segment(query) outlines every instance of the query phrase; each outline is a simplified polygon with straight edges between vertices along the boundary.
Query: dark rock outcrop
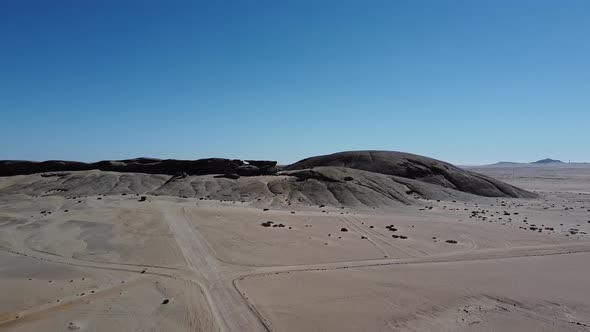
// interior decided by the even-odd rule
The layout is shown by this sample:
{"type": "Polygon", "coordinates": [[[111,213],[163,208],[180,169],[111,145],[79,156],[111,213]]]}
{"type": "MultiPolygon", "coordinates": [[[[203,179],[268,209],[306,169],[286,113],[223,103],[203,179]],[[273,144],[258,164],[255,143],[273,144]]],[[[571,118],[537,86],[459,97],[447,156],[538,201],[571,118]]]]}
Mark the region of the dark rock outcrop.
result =
{"type": "Polygon", "coordinates": [[[362,170],[380,174],[396,176],[401,178],[412,179],[482,196],[495,197],[535,197],[537,195],[494,179],[474,172],[462,169],[451,164],[430,158],[407,153],[388,151],[350,151],[308,158],[285,167],[286,170],[302,170],[322,166],[343,167],[362,170]]]}
{"type": "Polygon", "coordinates": [[[259,175],[261,170],[257,167],[252,165],[241,165],[243,166],[238,166],[236,169],[236,173],[241,176],[252,176],[259,175]]]}
{"type": "Polygon", "coordinates": [[[257,160],[244,160],[250,165],[252,165],[261,168],[261,169],[274,167],[277,165],[277,161],[257,160]]]}
{"type": "Polygon", "coordinates": [[[47,161],[43,162],[21,161],[0,161],[0,176],[26,175],[31,174],[48,172],[96,170],[131,173],[162,174],[183,176],[194,175],[225,174],[237,174],[250,176],[261,175],[268,175],[276,173],[276,170],[272,171],[277,162],[266,161],[259,164],[266,165],[262,168],[252,165],[247,165],[241,160],[235,160],[219,158],[212,158],[196,160],[177,160],[171,159],[165,160],[142,158],[133,159],[114,161],[102,161],[94,163],[88,163],[68,161],[47,161]],[[242,168],[239,172],[237,168],[242,168]]]}

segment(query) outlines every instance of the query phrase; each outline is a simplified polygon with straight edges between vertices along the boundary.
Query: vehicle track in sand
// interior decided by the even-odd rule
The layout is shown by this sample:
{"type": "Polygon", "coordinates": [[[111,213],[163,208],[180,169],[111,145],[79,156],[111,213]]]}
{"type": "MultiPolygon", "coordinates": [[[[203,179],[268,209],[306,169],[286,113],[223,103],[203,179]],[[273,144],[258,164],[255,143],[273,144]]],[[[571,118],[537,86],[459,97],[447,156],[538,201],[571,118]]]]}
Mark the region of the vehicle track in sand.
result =
{"type": "Polygon", "coordinates": [[[377,259],[360,260],[328,263],[308,264],[268,267],[261,267],[247,273],[239,274],[235,274],[237,280],[264,275],[304,271],[320,271],[377,266],[442,263],[451,262],[485,261],[489,260],[544,256],[573,254],[590,252],[590,242],[582,243],[534,246],[512,247],[510,249],[502,248],[471,250],[467,250],[423,257],[415,258],[377,259]]]}
{"type": "Polygon", "coordinates": [[[183,270],[172,267],[153,265],[111,262],[95,260],[91,260],[69,257],[28,247],[26,244],[26,239],[22,240],[12,231],[6,231],[12,241],[10,248],[0,246],[0,250],[25,257],[57,263],[65,264],[79,267],[92,268],[130,272],[138,272],[145,271],[145,273],[158,275],[168,277],[177,278],[185,274],[183,270]]]}
{"type": "Polygon", "coordinates": [[[429,264],[506,259],[555,255],[563,255],[590,252],[590,242],[562,245],[551,245],[528,247],[516,247],[495,249],[469,250],[425,257],[402,259],[363,260],[346,262],[313,264],[260,268],[255,273],[247,273],[237,276],[233,280],[233,285],[243,297],[255,315],[264,322],[268,331],[274,331],[269,319],[265,317],[247,295],[246,291],[240,285],[240,281],[250,278],[261,278],[272,275],[276,275],[284,273],[322,271],[350,269],[355,268],[388,266],[414,264],[429,264]]]}
{"type": "Polygon", "coordinates": [[[206,296],[211,310],[222,331],[248,331],[265,329],[264,324],[255,316],[245,300],[235,287],[232,287],[232,280],[224,278],[224,264],[216,259],[207,241],[190,223],[185,206],[175,210],[163,208],[163,214],[183,254],[188,266],[194,274],[206,296]]]}
{"type": "Polygon", "coordinates": [[[363,230],[367,236],[371,236],[376,239],[377,239],[386,245],[395,249],[395,250],[403,253],[409,257],[415,258],[428,255],[426,252],[407,246],[408,245],[404,246],[394,243],[395,242],[385,235],[365,224],[356,217],[352,216],[347,217],[342,217],[349,220],[363,230]]]}
{"type": "Polygon", "coordinates": [[[383,257],[388,258],[390,257],[390,255],[386,249],[380,244],[373,240],[370,234],[359,225],[355,222],[350,220],[345,217],[341,217],[340,220],[352,230],[360,234],[368,241],[378,249],[382,253],[383,257]]]}
{"type": "Polygon", "coordinates": [[[57,301],[53,301],[49,303],[45,303],[15,312],[10,312],[0,315],[0,327],[9,327],[14,323],[38,319],[41,317],[47,316],[55,312],[87,303],[89,300],[103,298],[114,295],[123,290],[134,287],[140,284],[145,283],[149,280],[150,276],[143,275],[133,280],[128,281],[124,284],[117,284],[104,288],[95,290],[84,295],[72,295],[61,298],[57,301]]]}
{"type": "MultiPolygon", "coordinates": [[[[254,304],[240,285],[240,280],[284,273],[310,271],[320,271],[408,264],[422,264],[516,258],[525,257],[570,254],[582,252],[590,252],[590,242],[580,242],[568,244],[480,249],[471,240],[469,250],[427,256],[406,248],[403,243],[394,243],[384,235],[362,223],[358,218],[341,217],[341,221],[354,231],[369,237],[373,237],[372,243],[383,252],[387,254],[388,245],[410,256],[406,258],[369,259],[343,262],[278,266],[257,267],[233,264],[220,260],[196,226],[187,206],[173,206],[154,202],[154,207],[161,211],[164,219],[187,264],[187,270],[179,269],[129,264],[123,264],[82,260],[31,250],[21,245],[18,237],[10,238],[15,247],[10,249],[0,248],[2,250],[28,257],[63,264],[100,269],[105,269],[138,273],[145,269],[147,274],[185,280],[187,284],[187,296],[205,297],[217,329],[224,331],[244,331],[273,330],[271,323],[254,304]]],[[[189,329],[199,329],[203,324],[202,319],[197,312],[198,305],[189,301],[187,305],[184,325],[189,329]]],[[[30,308],[29,316],[35,316],[64,307],[40,308],[30,308]]],[[[68,307],[74,306],[78,302],[74,301],[68,307]]]]}

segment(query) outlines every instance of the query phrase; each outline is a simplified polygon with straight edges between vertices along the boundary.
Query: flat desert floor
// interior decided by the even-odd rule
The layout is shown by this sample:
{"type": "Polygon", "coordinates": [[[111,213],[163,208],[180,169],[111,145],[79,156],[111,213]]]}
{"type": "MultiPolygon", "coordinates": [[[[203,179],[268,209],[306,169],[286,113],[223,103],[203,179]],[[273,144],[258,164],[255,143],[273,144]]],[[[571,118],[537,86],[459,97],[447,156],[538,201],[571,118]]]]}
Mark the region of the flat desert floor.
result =
{"type": "MultiPolygon", "coordinates": [[[[585,168],[561,170],[518,169],[481,169],[475,170],[540,194],[541,198],[531,200],[484,198],[471,202],[423,200],[422,205],[388,209],[352,209],[344,207],[290,206],[269,205],[175,197],[149,196],[142,202],[137,195],[117,195],[70,197],[54,191],[41,196],[17,194],[0,195],[0,331],[410,331],[590,331],[590,205],[590,170],[585,168]]],[[[0,188],[13,184],[18,177],[0,178],[0,188]]]]}

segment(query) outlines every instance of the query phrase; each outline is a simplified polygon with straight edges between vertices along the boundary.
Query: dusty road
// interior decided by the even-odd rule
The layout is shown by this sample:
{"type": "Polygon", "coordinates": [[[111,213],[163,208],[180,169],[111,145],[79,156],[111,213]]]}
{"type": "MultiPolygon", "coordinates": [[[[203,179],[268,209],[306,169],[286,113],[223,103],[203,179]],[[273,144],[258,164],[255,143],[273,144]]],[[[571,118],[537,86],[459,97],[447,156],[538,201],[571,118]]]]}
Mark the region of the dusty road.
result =
{"type": "Polygon", "coordinates": [[[221,330],[230,331],[263,330],[264,326],[252,312],[245,300],[232,285],[232,280],[226,279],[226,272],[230,268],[222,268],[224,264],[216,258],[204,237],[193,227],[188,224],[192,221],[184,208],[171,210],[165,207],[163,209],[165,218],[180,247],[190,269],[206,294],[213,312],[221,330]]]}

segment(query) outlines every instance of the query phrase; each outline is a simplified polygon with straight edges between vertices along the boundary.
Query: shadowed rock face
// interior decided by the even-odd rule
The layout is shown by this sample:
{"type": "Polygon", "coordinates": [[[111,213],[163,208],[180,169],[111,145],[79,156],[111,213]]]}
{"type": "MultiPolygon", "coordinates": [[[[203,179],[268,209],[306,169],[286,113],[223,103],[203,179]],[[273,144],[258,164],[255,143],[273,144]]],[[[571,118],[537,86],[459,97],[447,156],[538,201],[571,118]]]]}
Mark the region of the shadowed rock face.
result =
{"type": "Polygon", "coordinates": [[[132,159],[113,161],[101,161],[94,163],[88,163],[69,161],[46,161],[42,162],[20,161],[0,161],[0,176],[22,175],[49,172],[67,171],[98,170],[120,172],[155,174],[165,174],[172,175],[184,173],[188,175],[231,174],[238,174],[246,176],[271,175],[277,172],[276,165],[277,161],[251,160],[247,160],[248,165],[244,161],[235,159],[212,158],[196,160],[174,160],[172,159],[164,160],[149,158],[137,158],[132,159]]]}
{"type": "Polygon", "coordinates": [[[350,151],[308,158],[287,166],[285,170],[296,170],[307,169],[320,166],[333,166],[350,168],[388,175],[393,175],[398,177],[412,179],[482,196],[495,197],[518,197],[531,198],[537,195],[480,174],[459,168],[451,164],[430,158],[407,153],[388,151],[350,151]]]}
{"type": "Polygon", "coordinates": [[[277,165],[277,161],[256,160],[255,160],[246,160],[247,163],[254,166],[261,168],[269,168],[274,167],[277,165]]]}
{"type": "MultiPolygon", "coordinates": [[[[234,160],[219,158],[212,158],[196,160],[174,160],[172,159],[164,160],[145,158],[132,159],[115,161],[102,161],[94,163],[87,163],[67,161],[46,161],[42,162],[20,161],[0,161],[0,176],[25,175],[46,172],[93,170],[154,174],[165,174],[172,175],[184,173],[191,175],[224,174],[238,173],[237,170],[246,164],[241,160],[234,160]]],[[[270,174],[269,167],[259,169],[255,169],[251,167],[247,173],[250,175],[255,175],[270,174]]]]}

